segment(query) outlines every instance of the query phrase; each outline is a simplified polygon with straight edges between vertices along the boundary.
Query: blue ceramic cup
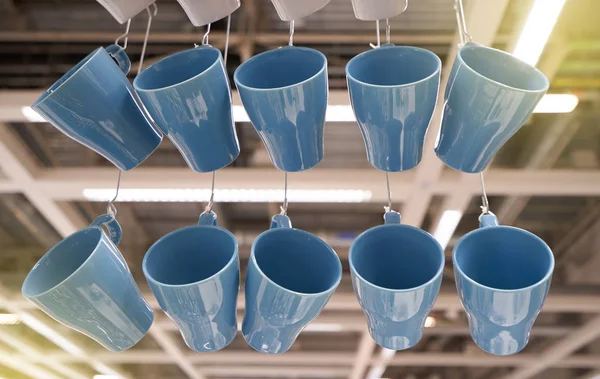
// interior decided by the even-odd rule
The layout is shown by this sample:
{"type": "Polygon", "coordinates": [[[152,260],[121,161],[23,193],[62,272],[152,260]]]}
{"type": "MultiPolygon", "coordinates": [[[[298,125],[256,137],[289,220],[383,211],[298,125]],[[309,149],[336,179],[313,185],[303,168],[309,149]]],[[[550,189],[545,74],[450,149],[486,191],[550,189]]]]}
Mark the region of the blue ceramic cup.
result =
{"type": "Polygon", "coordinates": [[[121,170],[130,170],[144,161],[158,146],[162,140],[162,134],[147,118],[126,75],[131,66],[129,59],[122,48],[117,45],[111,45],[105,49],[100,47],[86,57],[58,80],[32,105],[33,109],[62,132],[71,138],[93,150],[107,159],[121,170]]]}
{"type": "Polygon", "coordinates": [[[425,321],[438,295],[442,279],[445,259],[443,250],[437,241],[428,233],[412,226],[400,224],[400,213],[390,211],[385,214],[385,224],[367,230],[354,240],[349,250],[349,261],[354,289],[360,304],[367,318],[369,332],[377,344],[385,348],[395,350],[405,350],[417,344],[422,337],[425,321]]]}
{"type": "Polygon", "coordinates": [[[455,279],[460,299],[467,313],[472,337],[476,344],[486,352],[497,355],[510,355],[520,351],[527,345],[533,324],[543,305],[549,291],[554,264],[554,257],[548,245],[537,236],[525,230],[509,226],[499,226],[496,218],[492,213],[481,215],[480,221],[481,227],[463,236],[454,247],[453,256],[455,279]]]}
{"type": "Polygon", "coordinates": [[[229,82],[219,49],[206,45],[171,55],[144,69],[134,81],[134,87],[152,118],[180,152],[189,166],[196,172],[208,172],[217,170],[226,166],[233,162],[239,154],[240,150],[232,114],[232,103],[229,82]]]}
{"type": "Polygon", "coordinates": [[[445,99],[442,122],[435,151],[439,158],[451,168],[468,173],[482,172],[488,165],[498,150],[517,132],[530,116],[539,101],[547,91],[549,83],[545,75],[535,68],[507,53],[473,43],[468,43],[460,49],[454,62],[445,93],[445,99]]]}
{"type": "Polygon", "coordinates": [[[201,215],[198,225],[175,230],[160,239],[150,247],[143,260],[143,272],[161,308],[177,325],[186,344],[192,349],[199,352],[208,352],[220,350],[229,344],[234,338],[237,332],[236,303],[239,286],[239,262],[237,241],[231,232],[216,226],[216,216],[213,212],[201,215]]]}
{"type": "Polygon", "coordinates": [[[121,227],[111,214],[98,217],[89,227],[80,230],[61,241],[45,254],[27,275],[22,287],[22,295],[55,320],[90,337],[111,351],[123,351],[133,346],[143,338],[153,322],[153,311],[142,296],[123,257],[116,246],[121,238],[121,227]],[[102,226],[107,227],[110,237],[103,232],[102,226]]]}
{"type": "Polygon", "coordinates": [[[303,328],[319,315],[339,284],[342,272],[342,267],[339,258],[332,248],[313,234],[292,227],[288,216],[276,215],[273,219],[270,230],[263,232],[253,243],[245,284],[246,308],[242,326],[242,332],[245,339],[252,348],[260,352],[271,354],[283,353],[290,348],[303,328]]]}
{"type": "Polygon", "coordinates": [[[292,172],[310,169],[323,159],[324,143],[323,135],[328,95],[327,61],[322,53],[314,49],[288,46],[258,54],[240,65],[235,71],[234,80],[245,108],[251,121],[263,142],[274,165],[280,170],[292,172]]]}
{"type": "Polygon", "coordinates": [[[386,45],[360,54],[350,60],[346,67],[347,80],[351,103],[365,142],[368,160],[377,169],[394,172],[412,169],[421,161],[425,136],[436,105],[440,81],[441,61],[435,54],[427,50],[414,47],[386,45]]]}

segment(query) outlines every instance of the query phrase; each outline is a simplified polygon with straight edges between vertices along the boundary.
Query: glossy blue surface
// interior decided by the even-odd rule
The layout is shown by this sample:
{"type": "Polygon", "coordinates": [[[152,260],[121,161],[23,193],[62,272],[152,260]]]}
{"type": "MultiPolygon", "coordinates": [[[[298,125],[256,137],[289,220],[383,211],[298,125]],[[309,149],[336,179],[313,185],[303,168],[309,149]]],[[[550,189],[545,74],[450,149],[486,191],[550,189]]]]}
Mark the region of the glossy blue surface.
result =
{"type": "Polygon", "coordinates": [[[341,280],[342,266],[337,254],[322,240],[308,232],[291,228],[291,224],[287,216],[275,215],[270,230],[262,233],[253,243],[245,284],[246,308],[241,331],[249,345],[257,351],[270,354],[283,353],[290,348],[301,331],[321,312],[341,280]]]}
{"type": "Polygon", "coordinates": [[[444,264],[444,253],[438,242],[429,234],[417,228],[407,225],[401,225],[398,212],[387,212],[386,217],[386,224],[369,229],[352,242],[349,253],[349,261],[354,289],[360,304],[367,318],[369,332],[378,345],[393,350],[403,350],[413,347],[422,338],[425,321],[438,295],[441,283],[444,264]]]}
{"type": "Polygon", "coordinates": [[[479,347],[489,353],[497,355],[510,355],[521,351],[527,344],[534,321],[541,310],[549,290],[554,264],[554,258],[550,249],[545,242],[530,232],[510,226],[498,226],[494,216],[490,214],[482,217],[482,227],[469,233],[460,239],[454,248],[453,254],[454,272],[459,296],[468,316],[472,338],[479,347]]]}
{"type": "Polygon", "coordinates": [[[412,169],[421,161],[424,141],[436,104],[439,88],[441,61],[435,54],[427,50],[414,47],[386,45],[382,47],[365,52],[351,59],[346,67],[346,71],[350,100],[364,139],[368,160],[375,168],[386,171],[402,171],[412,169]]]}
{"type": "Polygon", "coordinates": [[[236,303],[239,286],[239,269],[238,246],[233,234],[222,228],[215,226],[216,219],[207,214],[202,216],[199,225],[186,227],[169,233],[150,247],[143,260],[143,272],[161,308],[177,325],[186,344],[192,349],[199,352],[209,352],[222,349],[233,340],[237,332],[236,303]]]}
{"type": "Polygon", "coordinates": [[[226,166],[233,162],[239,154],[240,150],[233,119],[230,86],[219,50],[209,46],[203,46],[174,54],[146,68],[134,81],[134,87],[151,116],[177,148],[192,169],[199,172],[208,172],[217,170],[226,166]]]}
{"type": "Polygon", "coordinates": [[[324,147],[323,134],[328,94],[327,61],[322,53],[313,49],[297,47],[283,47],[256,55],[239,66],[235,71],[234,79],[243,104],[252,123],[266,147],[272,162],[278,169],[291,172],[309,169],[322,160],[324,147]]]}
{"type": "Polygon", "coordinates": [[[450,167],[466,173],[475,173],[483,171],[488,165],[498,150],[516,133],[530,116],[536,105],[546,92],[549,85],[548,80],[540,71],[507,53],[472,43],[468,43],[458,51],[446,89],[443,116],[439,138],[435,151],[439,158],[450,167]]]}
{"type": "Polygon", "coordinates": [[[130,170],[146,159],[158,146],[162,140],[162,134],[145,116],[133,89],[124,72],[129,70],[130,62],[123,50],[114,44],[105,49],[100,47],[86,57],[49,88],[31,107],[66,135],[100,154],[122,170],[130,170]],[[109,52],[115,56],[114,61],[109,52]]]}
{"type": "Polygon", "coordinates": [[[111,351],[123,351],[135,345],[147,332],[153,321],[153,311],[142,296],[123,257],[116,246],[121,235],[121,228],[112,216],[105,215],[99,217],[92,225],[77,232],[64,239],[47,252],[33,268],[27,276],[22,287],[22,295],[57,321],[90,337],[111,351]],[[109,229],[112,240],[100,229],[101,223],[109,229]]]}

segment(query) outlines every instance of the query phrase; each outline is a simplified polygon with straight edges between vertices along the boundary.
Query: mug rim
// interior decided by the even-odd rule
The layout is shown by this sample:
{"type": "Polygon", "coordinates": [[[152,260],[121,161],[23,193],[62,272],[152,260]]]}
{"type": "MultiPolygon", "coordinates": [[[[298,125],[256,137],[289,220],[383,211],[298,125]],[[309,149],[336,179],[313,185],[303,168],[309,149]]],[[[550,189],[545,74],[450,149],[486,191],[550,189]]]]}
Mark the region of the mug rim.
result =
{"type": "Polygon", "coordinates": [[[146,279],[161,287],[177,288],[190,287],[205,283],[213,279],[217,276],[220,275],[233,265],[234,262],[239,259],[239,248],[238,243],[234,235],[228,230],[219,226],[205,225],[191,225],[170,232],[162,237],[154,243],[153,243],[144,256],[142,263],[142,270],[146,279]],[[224,232],[234,243],[234,251],[228,262],[214,274],[204,279],[198,281],[182,284],[171,284],[165,283],[156,279],[148,273],[147,266],[148,258],[152,250],[156,248],[157,245],[166,239],[188,230],[197,228],[214,228],[221,232],[224,232]]]}
{"type": "Polygon", "coordinates": [[[140,92],[149,93],[163,91],[174,88],[194,80],[204,75],[217,65],[221,57],[221,53],[219,49],[217,49],[211,45],[200,45],[200,46],[180,51],[163,58],[142,70],[142,72],[133,79],[133,86],[136,92],[140,92]],[[205,69],[197,74],[190,77],[182,81],[166,86],[150,89],[143,89],[139,87],[138,82],[143,75],[148,73],[148,70],[168,60],[174,59],[180,55],[188,54],[188,53],[202,50],[203,49],[207,51],[212,50],[218,53],[217,59],[209,66],[205,69]]]}
{"type": "Polygon", "coordinates": [[[354,239],[349,249],[348,260],[351,271],[351,273],[361,280],[364,283],[376,289],[388,292],[397,293],[402,293],[411,292],[423,288],[432,284],[442,275],[445,264],[445,257],[444,250],[436,239],[430,234],[419,228],[410,225],[402,224],[383,224],[367,229],[354,239]],[[356,242],[362,237],[376,230],[387,228],[396,228],[401,227],[409,230],[416,231],[424,235],[434,242],[441,256],[441,262],[440,266],[433,277],[426,282],[418,286],[405,289],[395,289],[379,286],[367,280],[362,276],[358,272],[353,264],[352,257],[356,242]]]}
{"type": "Polygon", "coordinates": [[[470,72],[475,74],[476,76],[503,88],[515,91],[527,93],[546,93],[550,84],[548,79],[540,70],[517,58],[513,55],[504,51],[497,49],[485,46],[473,42],[469,42],[460,48],[456,55],[455,61],[460,60],[460,63],[466,67],[470,72]],[[504,55],[511,59],[513,59],[529,67],[535,73],[541,75],[545,83],[544,88],[537,90],[532,90],[514,87],[497,81],[487,77],[478,72],[465,62],[461,55],[464,49],[481,49],[490,51],[504,55]]]}
{"type": "Polygon", "coordinates": [[[101,46],[91,52],[87,55],[64,74],[57,80],[35,101],[31,107],[35,110],[49,98],[60,90],[64,86],[92,61],[102,50],[107,51],[101,46]],[[55,88],[51,92],[50,90],[61,80],[63,81],[55,88]],[[67,78],[63,80],[65,76],[69,76],[67,78]]]}
{"type": "Polygon", "coordinates": [[[368,87],[385,88],[403,88],[416,85],[427,81],[440,74],[442,66],[441,59],[436,54],[429,50],[423,48],[403,45],[399,46],[394,45],[388,46],[382,45],[381,47],[365,51],[355,56],[346,64],[345,71],[347,79],[368,87]],[[411,50],[421,51],[433,56],[436,60],[437,64],[436,70],[431,74],[422,79],[412,82],[403,84],[391,85],[380,85],[368,83],[357,79],[348,72],[348,67],[352,62],[354,60],[362,56],[379,51],[382,47],[386,49],[411,50]]]}
{"type": "Polygon", "coordinates": [[[90,226],[83,228],[68,236],[56,244],[42,256],[28,273],[22,285],[21,291],[23,296],[29,299],[39,298],[62,286],[78,273],[96,253],[103,236],[106,236],[103,230],[100,226],[90,226]],[[72,239],[81,234],[91,230],[97,230],[100,234],[91,252],[81,264],[77,268],[61,281],[50,288],[40,293],[33,295],[26,295],[25,286],[28,280],[32,280],[34,269],[43,261],[49,258],[56,249],[65,242],[72,239]]]}
{"type": "Polygon", "coordinates": [[[282,46],[255,55],[237,67],[234,73],[234,81],[237,87],[242,87],[249,91],[263,92],[278,91],[291,88],[302,85],[313,80],[324,73],[323,72],[327,70],[327,58],[323,53],[315,49],[306,47],[292,46],[282,46]],[[324,63],[317,73],[304,80],[289,85],[271,88],[260,88],[248,86],[239,82],[238,77],[239,70],[245,65],[249,64],[254,60],[262,56],[263,57],[282,50],[287,49],[289,50],[296,49],[315,53],[323,59],[324,63]]]}
{"type": "Polygon", "coordinates": [[[546,282],[551,279],[555,265],[555,259],[552,251],[545,241],[535,234],[524,229],[506,225],[494,225],[496,226],[482,227],[471,231],[460,238],[453,248],[452,256],[454,271],[457,272],[470,283],[484,289],[490,290],[495,292],[510,293],[515,293],[527,290],[529,290],[542,285],[546,282]],[[523,233],[542,243],[545,251],[550,257],[550,267],[542,279],[528,286],[515,289],[500,289],[484,285],[474,280],[466,274],[460,267],[457,262],[456,255],[457,255],[456,251],[464,241],[466,239],[475,235],[480,232],[486,231],[491,228],[501,228],[507,230],[512,230],[523,233]]]}
{"type": "Polygon", "coordinates": [[[278,227],[276,228],[268,229],[261,233],[254,241],[251,248],[250,261],[261,275],[264,278],[272,285],[288,293],[305,297],[318,297],[328,293],[333,293],[337,288],[341,282],[343,269],[340,258],[333,248],[319,237],[313,234],[303,230],[295,228],[278,227]],[[338,277],[334,284],[324,291],[311,293],[301,292],[296,291],[286,288],[272,280],[270,277],[265,274],[256,261],[255,251],[255,247],[259,240],[264,237],[264,236],[274,232],[289,231],[287,230],[298,232],[316,240],[327,248],[327,251],[337,259],[338,277]]]}

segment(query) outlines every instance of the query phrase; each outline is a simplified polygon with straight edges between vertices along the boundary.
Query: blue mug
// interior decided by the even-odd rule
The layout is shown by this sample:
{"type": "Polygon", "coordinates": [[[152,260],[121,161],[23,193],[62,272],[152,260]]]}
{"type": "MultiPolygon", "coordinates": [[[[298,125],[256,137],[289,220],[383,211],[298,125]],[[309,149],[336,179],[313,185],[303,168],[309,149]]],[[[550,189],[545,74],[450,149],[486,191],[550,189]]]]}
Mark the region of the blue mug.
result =
{"type": "Polygon", "coordinates": [[[327,60],[321,52],[308,48],[288,46],[258,54],[240,65],[235,71],[234,80],[243,104],[251,121],[263,142],[274,165],[281,170],[291,172],[306,170],[312,168],[322,160],[324,148],[323,136],[328,95],[327,60]]]}
{"type": "Polygon", "coordinates": [[[426,319],[433,306],[440,289],[445,261],[444,252],[439,243],[428,233],[412,226],[400,224],[400,214],[393,211],[385,213],[385,224],[367,230],[354,240],[349,251],[349,261],[354,290],[368,322],[368,329],[375,342],[382,347],[393,350],[404,350],[412,347],[418,343],[422,336],[426,319]]]}
{"type": "Polygon", "coordinates": [[[216,215],[211,212],[200,216],[199,224],[176,230],[164,236],[151,246],[143,260],[143,272],[161,308],[177,325],[186,344],[192,349],[199,352],[208,352],[220,350],[229,344],[237,334],[236,303],[239,286],[239,268],[238,245],[233,233],[216,226],[216,215]]]}
{"type": "Polygon", "coordinates": [[[139,165],[158,147],[162,140],[162,134],[147,118],[126,75],[132,65],[124,50],[119,45],[112,45],[105,48],[99,47],[66,73],[55,83],[32,105],[33,109],[62,132],[71,138],[93,150],[107,159],[121,170],[129,170],[139,165]]]}
{"type": "Polygon", "coordinates": [[[484,170],[501,147],[517,132],[530,116],[537,104],[548,90],[549,82],[542,72],[507,53],[473,43],[468,43],[460,49],[454,62],[446,89],[442,123],[435,150],[438,157],[447,165],[453,169],[467,173],[477,173],[484,170]]]}
{"type": "Polygon", "coordinates": [[[421,161],[425,136],[435,109],[439,89],[441,62],[437,55],[427,50],[415,47],[386,45],[360,54],[350,60],[346,67],[346,72],[350,101],[364,139],[368,160],[377,169],[391,172],[404,171],[414,168],[421,161]]]}
{"type": "Polygon", "coordinates": [[[238,157],[240,150],[232,113],[231,91],[220,50],[207,45],[170,55],[145,69],[134,79],[134,87],[149,113],[164,133],[178,149],[191,169],[198,172],[211,172],[227,166],[238,157]]]}
{"type": "Polygon", "coordinates": [[[28,274],[22,286],[22,295],[55,320],[90,337],[109,350],[117,352],[129,349],[142,339],[149,329],[153,321],[153,311],[141,294],[133,278],[125,260],[117,248],[121,238],[121,227],[112,215],[99,216],[89,227],[80,230],[64,239],[47,252],[36,264],[28,274]],[[103,232],[102,225],[109,231],[109,237],[103,232]]]}
{"type": "Polygon", "coordinates": [[[270,230],[264,232],[256,238],[252,246],[251,255],[247,270],[245,286],[246,309],[242,325],[243,336],[250,346],[257,351],[269,354],[280,354],[290,349],[300,332],[315,318],[319,315],[341,281],[342,267],[339,258],[332,248],[313,234],[291,227],[290,219],[283,215],[274,215],[270,230]]]}
{"type": "Polygon", "coordinates": [[[459,297],[467,313],[472,338],[479,347],[490,354],[501,355],[515,354],[523,349],[528,342],[533,324],[543,305],[549,291],[554,264],[554,257],[549,247],[542,239],[525,230],[509,226],[498,226],[498,221],[491,212],[480,217],[480,229],[472,231],[461,238],[454,247],[453,256],[454,271],[459,297]]]}

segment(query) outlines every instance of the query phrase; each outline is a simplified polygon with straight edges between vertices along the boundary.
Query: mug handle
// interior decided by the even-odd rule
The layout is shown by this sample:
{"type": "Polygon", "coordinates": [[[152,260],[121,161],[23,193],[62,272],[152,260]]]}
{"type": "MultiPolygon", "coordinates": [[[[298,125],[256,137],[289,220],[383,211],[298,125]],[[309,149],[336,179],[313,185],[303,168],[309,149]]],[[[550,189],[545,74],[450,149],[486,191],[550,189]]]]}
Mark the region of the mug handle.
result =
{"type": "Polygon", "coordinates": [[[498,226],[499,224],[498,220],[495,214],[491,212],[489,212],[481,215],[479,219],[481,228],[485,227],[489,227],[498,226]]]}
{"type": "Polygon", "coordinates": [[[90,226],[93,227],[97,227],[101,229],[104,226],[108,232],[109,237],[114,244],[117,245],[120,243],[122,236],[122,229],[120,225],[114,216],[109,214],[105,214],[100,216],[93,221],[90,226]]]}
{"type": "Polygon", "coordinates": [[[394,211],[390,210],[391,211],[387,211],[384,215],[384,224],[388,225],[389,224],[400,224],[401,222],[401,216],[399,212],[394,211]]]}
{"type": "Polygon", "coordinates": [[[272,218],[270,229],[281,228],[292,228],[292,226],[291,221],[287,215],[276,214],[272,218]]]}
{"type": "Polygon", "coordinates": [[[198,225],[205,226],[217,226],[217,217],[216,213],[211,210],[212,211],[210,211],[206,213],[202,213],[199,218],[198,225]]]}
{"type": "Polygon", "coordinates": [[[120,46],[116,44],[113,44],[106,47],[105,49],[107,52],[123,72],[126,76],[128,74],[131,68],[131,62],[127,54],[124,49],[120,46]]]}

